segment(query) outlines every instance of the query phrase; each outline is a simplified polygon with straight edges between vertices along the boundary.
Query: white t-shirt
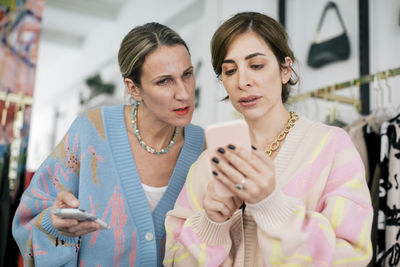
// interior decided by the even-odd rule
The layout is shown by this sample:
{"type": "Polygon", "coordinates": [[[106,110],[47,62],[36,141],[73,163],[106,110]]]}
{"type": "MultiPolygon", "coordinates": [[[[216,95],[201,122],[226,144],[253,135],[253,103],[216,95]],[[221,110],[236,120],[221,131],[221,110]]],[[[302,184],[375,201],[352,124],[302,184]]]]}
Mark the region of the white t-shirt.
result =
{"type": "Polygon", "coordinates": [[[159,187],[154,187],[146,185],[142,183],[143,188],[148,202],[150,207],[151,211],[153,211],[163,195],[167,188],[167,186],[159,187]]]}

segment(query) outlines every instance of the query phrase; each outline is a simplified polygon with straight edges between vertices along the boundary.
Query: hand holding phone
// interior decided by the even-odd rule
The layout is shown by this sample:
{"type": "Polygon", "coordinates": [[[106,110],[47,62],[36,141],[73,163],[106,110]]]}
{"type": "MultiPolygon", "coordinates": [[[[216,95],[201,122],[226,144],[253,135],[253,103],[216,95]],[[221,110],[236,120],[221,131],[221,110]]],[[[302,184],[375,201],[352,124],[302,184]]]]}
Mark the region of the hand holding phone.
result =
{"type": "Polygon", "coordinates": [[[68,219],[75,219],[79,221],[93,221],[97,222],[100,226],[100,229],[109,229],[111,228],[107,223],[86,211],[82,209],[70,208],[60,208],[56,209],[53,209],[52,212],[55,215],[61,218],[68,219]]]}
{"type": "MultiPolygon", "coordinates": [[[[242,147],[246,149],[251,150],[251,145],[248,124],[242,119],[228,122],[218,123],[210,125],[205,128],[205,133],[207,148],[210,158],[217,156],[217,148],[225,146],[232,144],[238,147],[242,147]]],[[[233,193],[216,179],[214,181],[216,193],[222,197],[226,197],[233,196],[233,193]]]]}

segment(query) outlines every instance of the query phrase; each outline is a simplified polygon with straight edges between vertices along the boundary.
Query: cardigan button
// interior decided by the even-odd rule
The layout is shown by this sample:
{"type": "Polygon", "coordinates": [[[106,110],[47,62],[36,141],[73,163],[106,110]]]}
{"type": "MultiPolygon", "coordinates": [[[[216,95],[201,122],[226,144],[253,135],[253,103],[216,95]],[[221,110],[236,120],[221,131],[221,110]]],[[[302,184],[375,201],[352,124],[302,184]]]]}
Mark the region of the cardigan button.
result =
{"type": "Polygon", "coordinates": [[[153,234],[154,233],[148,232],[145,234],[145,239],[148,241],[152,241],[154,237],[153,234]]]}

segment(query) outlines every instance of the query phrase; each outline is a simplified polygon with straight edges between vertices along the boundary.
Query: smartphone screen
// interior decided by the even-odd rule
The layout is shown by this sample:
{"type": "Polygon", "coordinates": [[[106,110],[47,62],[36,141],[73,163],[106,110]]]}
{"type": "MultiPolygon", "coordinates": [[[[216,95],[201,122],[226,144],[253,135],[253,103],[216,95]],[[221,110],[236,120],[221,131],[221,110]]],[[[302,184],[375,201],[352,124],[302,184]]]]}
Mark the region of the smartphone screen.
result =
{"type": "MultiPolygon", "coordinates": [[[[210,159],[216,156],[221,160],[224,160],[220,157],[218,157],[217,149],[220,147],[225,147],[230,144],[246,149],[251,150],[251,143],[249,133],[249,129],[247,123],[243,120],[236,120],[234,121],[226,122],[209,125],[209,126],[205,128],[205,134],[207,146],[207,150],[210,157],[210,159]]],[[[214,182],[216,193],[223,197],[233,196],[233,193],[221,183],[215,179],[214,182]]]]}

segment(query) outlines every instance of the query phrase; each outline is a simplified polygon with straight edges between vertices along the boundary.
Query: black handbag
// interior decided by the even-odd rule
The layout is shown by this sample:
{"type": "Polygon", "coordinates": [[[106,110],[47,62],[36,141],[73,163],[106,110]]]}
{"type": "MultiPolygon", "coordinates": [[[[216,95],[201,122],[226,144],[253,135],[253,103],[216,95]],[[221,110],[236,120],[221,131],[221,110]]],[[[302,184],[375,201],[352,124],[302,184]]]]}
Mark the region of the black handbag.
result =
{"type": "Polygon", "coordinates": [[[334,2],[328,2],[324,9],[319,22],[314,38],[313,42],[310,47],[308,55],[307,64],[311,67],[315,68],[319,68],[328,64],[331,63],[348,59],[350,55],[350,44],[346,29],[338,8],[334,2]],[[325,41],[321,42],[318,41],[318,36],[322,26],[324,18],[327,12],[331,7],[335,9],[340,22],[343,29],[343,33],[335,37],[325,41]]]}

